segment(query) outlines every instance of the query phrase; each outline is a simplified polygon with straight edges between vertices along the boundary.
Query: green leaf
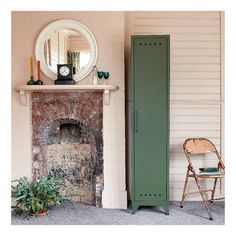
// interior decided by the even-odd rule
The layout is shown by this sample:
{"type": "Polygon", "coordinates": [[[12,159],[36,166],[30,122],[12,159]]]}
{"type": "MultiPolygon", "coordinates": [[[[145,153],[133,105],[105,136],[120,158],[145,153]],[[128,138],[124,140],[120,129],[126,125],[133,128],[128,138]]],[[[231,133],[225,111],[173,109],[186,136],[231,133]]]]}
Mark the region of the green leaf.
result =
{"type": "Polygon", "coordinates": [[[59,190],[60,185],[63,181],[57,177],[41,177],[35,181],[31,181],[26,178],[28,177],[23,177],[19,179],[17,186],[11,186],[11,195],[14,200],[15,198],[16,204],[17,212],[28,214],[31,212],[38,214],[41,209],[46,209],[50,206],[54,206],[59,205],[64,201],[64,198],[60,195],[59,190]]]}

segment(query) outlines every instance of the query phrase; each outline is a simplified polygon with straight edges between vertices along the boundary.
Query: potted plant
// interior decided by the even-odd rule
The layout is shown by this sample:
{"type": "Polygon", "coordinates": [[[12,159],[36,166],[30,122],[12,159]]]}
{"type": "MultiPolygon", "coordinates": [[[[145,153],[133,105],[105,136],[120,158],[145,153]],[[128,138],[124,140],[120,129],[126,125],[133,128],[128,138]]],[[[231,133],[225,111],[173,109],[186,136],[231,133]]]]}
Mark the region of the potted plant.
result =
{"type": "Polygon", "coordinates": [[[19,183],[15,186],[12,185],[11,192],[11,197],[16,201],[16,205],[12,207],[15,214],[16,213],[24,216],[35,215],[46,215],[49,207],[54,207],[52,206],[60,205],[64,200],[59,191],[59,187],[62,182],[60,178],[54,177],[44,177],[37,179],[39,180],[31,181],[26,177],[21,177],[17,182],[19,183]]]}

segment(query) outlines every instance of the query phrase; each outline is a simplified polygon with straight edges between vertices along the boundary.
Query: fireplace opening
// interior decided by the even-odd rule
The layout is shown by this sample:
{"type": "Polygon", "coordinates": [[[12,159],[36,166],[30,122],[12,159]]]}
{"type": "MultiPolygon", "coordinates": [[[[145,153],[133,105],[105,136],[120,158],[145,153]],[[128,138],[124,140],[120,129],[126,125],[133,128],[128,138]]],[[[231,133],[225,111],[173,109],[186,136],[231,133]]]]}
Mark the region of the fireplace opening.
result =
{"type": "Polygon", "coordinates": [[[79,125],[70,123],[66,123],[68,124],[61,124],[60,127],[60,144],[74,143],[78,143],[82,142],[80,140],[81,129],[79,125]]]}
{"type": "Polygon", "coordinates": [[[100,130],[96,130],[86,125],[79,121],[72,119],[58,119],[46,125],[41,133],[40,139],[43,145],[40,146],[40,154],[43,159],[34,163],[34,164],[39,163],[39,176],[47,175],[52,176],[57,176],[63,179],[63,184],[60,190],[63,195],[74,201],[98,206],[101,206],[101,199],[103,187],[103,170],[102,147],[103,144],[102,139],[102,133],[100,130]]]}
{"type": "Polygon", "coordinates": [[[64,183],[61,189],[62,194],[74,201],[94,205],[98,207],[102,207],[102,193],[104,184],[103,169],[103,149],[102,126],[102,94],[94,93],[89,93],[89,97],[87,93],[70,93],[61,95],[57,93],[51,93],[46,97],[40,93],[34,93],[32,96],[32,149],[33,157],[32,168],[33,178],[35,179],[41,176],[52,175],[56,175],[62,178],[64,183]]]}

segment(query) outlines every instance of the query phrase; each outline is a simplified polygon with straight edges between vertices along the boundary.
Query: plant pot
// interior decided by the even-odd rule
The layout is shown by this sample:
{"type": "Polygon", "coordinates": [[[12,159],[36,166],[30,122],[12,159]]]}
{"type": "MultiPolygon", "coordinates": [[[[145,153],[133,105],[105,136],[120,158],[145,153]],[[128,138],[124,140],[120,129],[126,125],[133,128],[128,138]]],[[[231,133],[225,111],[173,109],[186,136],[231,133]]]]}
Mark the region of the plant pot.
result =
{"type": "Polygon", "coordinates": [[[48,210],[42,209],[41,209],[39,213],[39,214],[34,213],[30,213],[31,216],[46,216],[48,214],[48,210]]]}

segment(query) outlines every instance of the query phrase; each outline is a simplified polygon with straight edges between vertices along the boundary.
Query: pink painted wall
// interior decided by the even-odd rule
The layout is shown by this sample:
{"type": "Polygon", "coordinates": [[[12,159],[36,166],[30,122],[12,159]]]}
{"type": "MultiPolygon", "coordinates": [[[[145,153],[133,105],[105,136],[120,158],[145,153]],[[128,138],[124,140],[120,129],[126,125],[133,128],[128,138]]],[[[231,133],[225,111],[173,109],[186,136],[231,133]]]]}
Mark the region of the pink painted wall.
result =
{"type": "MultiPolygon", "coordinates": [[[[26,84],[29,78],[28,59],[30,55],[34,56],[34,48],[36,39],[41,30],[48,24],[53,21],[61,19],[74,19],[86,25],[92,32],[97,40],[99,51],[97,65],[98,69],[110,72],[110,83],[118,85],[120,89],[116,92],[112,93],[109,106],[104,106],[104,118],[103,122],[104,144],[104,152],[105,166],[108,171],[104,172],[104,176],[107,180],[104,187],[103,200],[104,207],[121,208],[126,208],[127,202],[127,198],[125,182],[125,126],[124,103],[124,12],[12,12],[12,114],[12,178],[14,179],[24,175],[31,177],[31,141],[30,118],[31,116],[29,107],[25,107],[20,104],[19,93],[15,92],[13,87],[26,84]]],[[[83,84],[93,84],[89,75],[89,77],[78,83],[83,84]]],[[[43,77],[44,84],[52,84],[53,82],[44,76],[43,77]]]]}
{"type": "MultiPolygon", "coordinates": [[[[53,21],[61,19],[72,19],[77,20],[86,25],[96,37],[99,49],[99,54],[97,66],[108,70],[112,68],[112,64],[111,59],[116,59],[116,54],[123,53],[124,19],[124,12],[12,12],[12,71],[13,85],[20,85],[27,82],[28,76],[28,59],[30,55],[34,55],[34,46],[36,38],[42,29],[48,24],[53,21]]],[[[44,77],[46,83],[48,84],[53,83],[44,77]]],[[[112,69],[116,69],[115,65],[112,69]]]]}

